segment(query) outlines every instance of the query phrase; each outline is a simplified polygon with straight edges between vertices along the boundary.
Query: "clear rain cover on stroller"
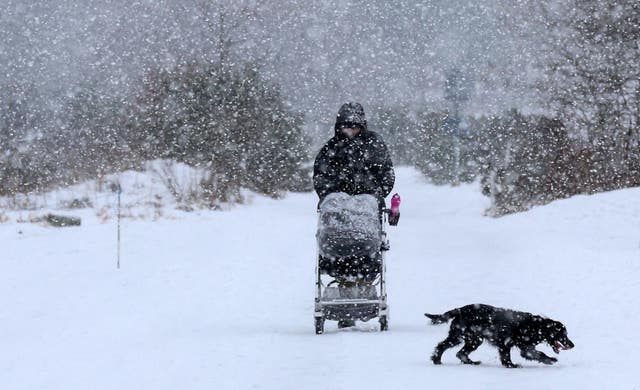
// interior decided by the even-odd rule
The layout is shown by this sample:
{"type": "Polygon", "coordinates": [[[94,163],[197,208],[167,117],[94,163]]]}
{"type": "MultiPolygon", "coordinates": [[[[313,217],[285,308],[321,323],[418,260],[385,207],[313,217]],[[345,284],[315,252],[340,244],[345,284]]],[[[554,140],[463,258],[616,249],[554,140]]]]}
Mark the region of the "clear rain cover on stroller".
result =
{"type": "Polygon", "coordinates": [[[328,194],[318,208],[320,213],[317,235],[317,239],[321,256],[328,259],[334,259],[352,256],[365,257],[373,257],[380,249],[382,244],[380,215],[376,198],[368,194],[356,195],[352,196],[341,192],[328,194]]]}

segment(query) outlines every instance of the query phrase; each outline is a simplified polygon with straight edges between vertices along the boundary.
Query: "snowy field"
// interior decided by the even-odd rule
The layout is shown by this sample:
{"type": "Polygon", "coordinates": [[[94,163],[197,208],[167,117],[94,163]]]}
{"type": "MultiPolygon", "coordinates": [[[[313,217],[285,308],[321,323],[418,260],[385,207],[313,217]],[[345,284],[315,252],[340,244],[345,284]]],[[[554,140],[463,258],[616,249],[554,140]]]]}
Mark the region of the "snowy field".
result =
{"type": "MultiPolygon", "coordinates": [[[[315,194],[291,194],[281,201],[256,197],[251,204],[220,212],[177,213],[175,218],[124,220],[122,228],[122,268],[116,270],[116,230],[113,218],[103,222],[92,209],[81,211],[83,227],[59,229],[17,222],[13,213],[11,221],[0,225],[0,269],[0,389],[426,389],[430,388],[517,389],[639,389],[640,383],[637,333],[640,325],[640,188],[562,200],[526,213],[495,219],[482,216],[488,202],[474,185],[455,188],[429,186],[412,170],[400,169],[395,190],[403,196],[401,225],[388,229],[392,247],[388,257],[388,291],[391,311],[389,332],[377,332],[378,322],[360,323],[354,328],[338,330],[334,322],[327,322],[325,335],[314,335],[313,313],[316,200],[315,194]],[[486,303],[545,315],[564,322],[576,347],[559,355],[559,362],[551,367],[523,360],[514,348],[513,361],[524,366],[518,370],[501,368],[495,348],[484,345],[470,356],[484,363],[479,366],[460,365],[453,349],[445,353],[442,366],[434,366],[428,359],[435,345],[447,335],[447,325],[429,326],[423,312],[435,313],[471,303],[486,303]]],[[[554,357],[552,350],[544,345],[541,349],[554,357]]]]}

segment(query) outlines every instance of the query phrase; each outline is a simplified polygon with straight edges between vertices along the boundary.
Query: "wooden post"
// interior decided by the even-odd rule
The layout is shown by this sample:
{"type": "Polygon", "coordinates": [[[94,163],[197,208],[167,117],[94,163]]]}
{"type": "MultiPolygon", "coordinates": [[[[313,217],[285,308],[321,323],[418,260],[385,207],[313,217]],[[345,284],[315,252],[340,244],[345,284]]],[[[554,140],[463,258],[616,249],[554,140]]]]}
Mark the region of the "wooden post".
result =
{"type": "Polygon", "coordinates": [[[120,269],[120,244],[121,240],[120,239],[121,235],[120,232],[121,210],[121,192],[122,192],[120,184],[118,182],[117,191],[117,268],[120,269]]]}

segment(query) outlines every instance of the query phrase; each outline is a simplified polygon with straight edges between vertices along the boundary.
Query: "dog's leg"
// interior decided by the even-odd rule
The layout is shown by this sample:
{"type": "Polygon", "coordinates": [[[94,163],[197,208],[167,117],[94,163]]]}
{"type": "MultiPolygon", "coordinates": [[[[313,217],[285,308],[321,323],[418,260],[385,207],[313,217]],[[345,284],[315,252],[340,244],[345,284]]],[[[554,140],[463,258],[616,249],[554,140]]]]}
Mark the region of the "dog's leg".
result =
{"type": "Polygon", "coordinates": [[[456,355],[464,364],[470,364],[477,365],[482,363],[479,361],[474,361],[470,359],[468,355],[472,352],[476,350],[483,342],[483,338],[479,336],[471,336],[465,339],[465,343],[463,347],[456,355]]]}
{"type": "Polygon", "coordinates": [[[537,350],[533,347],[529,347],[521,350],[521,356],[526,359],[531,360],[537,361],[542,363],[550,365],[557,362],[557,359],[549,356],[542,352],[537,350]]]}
{"type": "Polygon", "coordinates": [[[462,341],[459,335],[452,335],[451,332],[447,338],[437,345],[431,357],[432,362],[437,365],[441,364],[441,358],[443,353],[448,349],[460,344],[462,341]]]}
{"type": "Polygon", "coordinates": [[[499,347],[499,353],[501,362],[504,367],[511,368],[516,368],[520,367],[519,365],[515,364],[511,361],[511,346],[505,345],[503,345],[499,347]]]}

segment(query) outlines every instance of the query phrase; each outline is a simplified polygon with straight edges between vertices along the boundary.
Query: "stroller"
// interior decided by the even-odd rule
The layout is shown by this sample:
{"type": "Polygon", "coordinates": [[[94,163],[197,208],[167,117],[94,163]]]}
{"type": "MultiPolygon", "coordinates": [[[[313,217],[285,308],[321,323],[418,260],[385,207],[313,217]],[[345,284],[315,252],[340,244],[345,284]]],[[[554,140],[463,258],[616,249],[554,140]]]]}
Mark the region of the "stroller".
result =
{"type": "Polygon", "coordinates": [[[338,321],[338,327],[352,326],[356,320],[366,321],[379,316],[380,331],[387,331],[389,310],[387,303],[385,268],[385,253],[390,249],[385,229],[386,221],[395,226],[399,217],[399,196],[395,194],[392,200],[392,211],[385,209],[381,211],[375,197],[367,194],[350,196],[344,193],[333,193],[326,196],[319,208],[319,218],[317,235],[318,249],[316,272],[316,288],[314,318],[316,334],[323,334],[325,320],[338,321]]]}

